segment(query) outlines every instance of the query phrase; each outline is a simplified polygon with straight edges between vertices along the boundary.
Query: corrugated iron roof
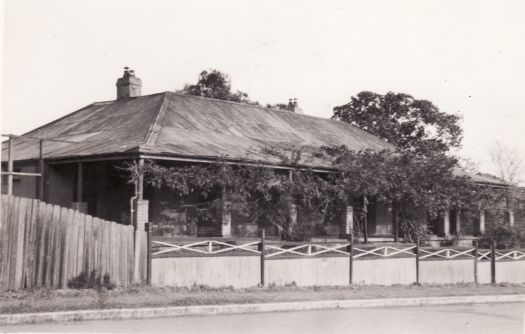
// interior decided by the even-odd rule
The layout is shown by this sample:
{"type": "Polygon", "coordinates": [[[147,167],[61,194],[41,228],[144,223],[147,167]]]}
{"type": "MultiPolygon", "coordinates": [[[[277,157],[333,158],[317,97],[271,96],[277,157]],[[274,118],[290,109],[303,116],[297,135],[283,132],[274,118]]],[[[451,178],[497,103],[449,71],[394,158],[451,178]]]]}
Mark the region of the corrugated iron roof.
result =
{"type": "Polygon", "coordinates": [[[463,176],[467,176],[473,181],[477,183],[488,184],[503,186],[509,186],[509,184],[504,180],[493,175],[486,173],[467,173],[466,171],[459,169],[455,169],[454,172],[455,175],[463,177],[463,176]]]}
{"type": "MultiPolygon", "coordinates": [[[[344,122],[251,105],[167,92],[125,100],[95,103],[25,134],[34,137],[59,139],[79,142],[74,144],[49,141],[45,142],[44,155],[46,159],[119,154],[126,152],[189,157],[224,158],[235,160],[246,159],[271,163],[282,163],[282,155],[302,153],[297,163],[317,167],[329,167],[330,163],[317,158],[313,153],[321,146],[345,145],[351,149],[393,149],[394,147],[381,139],[344,122]]],[[[14,160],[38,159],[38,146],[36,141],[16,138],[14,142],[14,160]]],[[[2,160],[6,159],[6,144],[4,143],[2,160]]]]}

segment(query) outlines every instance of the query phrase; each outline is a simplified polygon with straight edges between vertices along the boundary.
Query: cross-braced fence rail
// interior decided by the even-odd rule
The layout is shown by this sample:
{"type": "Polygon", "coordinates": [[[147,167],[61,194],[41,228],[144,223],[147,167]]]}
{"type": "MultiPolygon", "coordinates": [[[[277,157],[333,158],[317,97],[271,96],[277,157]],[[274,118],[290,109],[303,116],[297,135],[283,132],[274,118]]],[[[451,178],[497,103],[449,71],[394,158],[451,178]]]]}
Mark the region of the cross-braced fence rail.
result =
{"type": "MultiPolygon", "coordinates": [[[[425,248],[410,244],[401,244],[397,246],[387,245],[368,248],[364,245],[354,245],[350,250],[351,242],[330,242],[322,243],[306,242],[302,243],[292,242],[266,242],[263,249],[261,241],[249,241],[241,243],[230,241],[208,240],[186,243],[181,242],[177,243],[165,241],[153,240],[152,256],[156,257],[163,256],[189,256],[193,255],[210,256],[242,254],[247,255],[260,255],[264,252],[264,258],[295,257],[302,257],[306,258],[322,256],[350,256],[351,250],[353,259],[366,258],[417,257],[421,260],[440,259],[454,259],[475,258],[479,261],[490,260],[492,252],[488,250],[473,248],[464,249],[444,248],[425,248]]],[[[495,250],[495,260],[520,260],[525,259],[525,250],[495,250]]]]}
{"type": "MultiPolygon", "coordinates": [[[[207,240],[184,244],[177,244],[172,242],[160,241],[151,241],[154,245],[153,256],[169,255],[174,256],[201,255],[210,255],[208,256],[229,254],[248,253],[260,255],[264,252],[264,258],[274,258],[286,256],[303,257],[314,257],[322,255],[350,256],[350,242],[312,243],[298,243],[282,242],[278,243],[274,242],[266,244],[263,251],[261,241],[253,241],[242,243],[226,242],[214,240],[207,240]]],[[[415,252],[416,246],[412,245],[406,247],[382,246],[369,249],[354,247],[352,251],[353,258],[370,257],[390,257],[402,255],[415,256],[415,252]]]]}
{"type": "Polygon", "coordinates": [[[169,253],[174,256],[188,254],[214,255],[237,251],[242,251],[260,254],[261,252],[257,248],[261,241],[250,242],[242,244],[229,243],[215,240],[206,240],[187,244],[179,245],[172,243],[160,241],[152,241],[155,249],[152,253],[153,256],[169,253]]]}

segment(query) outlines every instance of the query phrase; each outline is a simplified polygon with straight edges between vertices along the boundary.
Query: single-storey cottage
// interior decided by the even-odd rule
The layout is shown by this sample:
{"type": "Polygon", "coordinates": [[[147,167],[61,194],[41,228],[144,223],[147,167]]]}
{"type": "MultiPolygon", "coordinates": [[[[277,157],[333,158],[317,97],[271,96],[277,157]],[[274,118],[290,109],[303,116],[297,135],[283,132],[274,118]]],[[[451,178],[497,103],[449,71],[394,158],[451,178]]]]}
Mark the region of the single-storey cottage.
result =
{"type": "MultiPolygon", "coordinates": [[[[10,154],[16,171],[29,173],[42,172],[43,177],[13,176],[13,195],[42,199],[51,203],[79,209],[95,216],[125,223],[131,220],[133,210],[145,210],[134,206],[133,198],[146,199],[147,219],[154,224],[173,224],[176,234],[194,236],[234,236],[257,231],[257,226],[247,226],[242,217],[228,217],[228,222],[206,222],[191,228],[184,224],[185,216],[173,208],[177,206],[171,197],[159,190],[148,187],[134,187],[119,168],[123,162],[140,161],[150,159],[173,166],[186,164],[215,162],[220,158],[232,163],[243,163],[248,161],[284,171],[299,166],[309,167],[321,173],[333,170],[330,163],[317,157],[313,152],[323,146],[346,146],[350,149],[395,149],[392,145],[375,136],[344,122],[301,114],[288,109],[277,109],[168,92],[141,96],[142,81],[135,76],[134,71],[126,69],[123,75],[117,82],[117,98],[112,101],[96,102],[11,140],[10,154]],[[267,152],[267,147],[277,147],[292,152],[299,150],[304,153],[293,166],[267,152]]],[[[394,233],[392,209],[388,204],[379,202],[371,204],[369,223],[370,236],[391,237],[394,233]]],[[[436,234],[447,236],[458,230],[461,218],[459,214],[447,214],[435,229],[436,234]]],[[[485,184],[501,186],[500,180],[477,174],[472,180],[485,184]]],[[[8,158],[8,142],[3,142],[2,156],[3,166],[8,158]]],[[[483,231],[484,223],[482,214],[476,228],[483,231]]],[[[7,192],[4,176],[2,191],[7,192]]],[[[343,233],[347,227],[342,226],[339,233],[343,233]]]]}

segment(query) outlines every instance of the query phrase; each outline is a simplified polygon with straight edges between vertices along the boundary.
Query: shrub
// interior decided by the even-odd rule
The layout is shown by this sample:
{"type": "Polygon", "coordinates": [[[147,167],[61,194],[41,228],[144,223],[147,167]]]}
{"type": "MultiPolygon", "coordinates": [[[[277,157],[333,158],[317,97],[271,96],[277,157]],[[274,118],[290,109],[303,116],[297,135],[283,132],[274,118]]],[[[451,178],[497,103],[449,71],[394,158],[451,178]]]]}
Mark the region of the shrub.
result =
{"type": "Polygon", "coordinates": [[[496,244],[496,248],[501,249],[517,247],[523,246],[525,242],[525,236],[522,235],[518,229],[507,224],[499,224],[489,228],[483,235],[479,240],[479,244],[481,248],[490,248],[492,240],[495,240],[496,244]]]}
{"type": "Polygon", "coordinates": [[[89,275],[87,272],[81,272],[78,276],[73,278],[69,280],[67,286],[72,289],[94,289],[98,290],[102,289],[111,290],[115,288],[115,284],[111,282],[109,274],[106,274],[102,276],[98,275],[94,269],[89,275]]]}

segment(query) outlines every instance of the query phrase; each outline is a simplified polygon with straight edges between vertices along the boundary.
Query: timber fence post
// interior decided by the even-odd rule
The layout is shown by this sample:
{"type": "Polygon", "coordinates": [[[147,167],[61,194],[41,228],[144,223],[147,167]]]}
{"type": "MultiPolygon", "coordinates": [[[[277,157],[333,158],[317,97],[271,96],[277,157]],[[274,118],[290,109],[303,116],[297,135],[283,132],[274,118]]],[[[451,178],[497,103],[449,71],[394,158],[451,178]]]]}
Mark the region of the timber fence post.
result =
{"type": "Polygon", "coordinates": [[[140,284],[147,282],[148,253],[149,253],[147,241],[148,233],[146,229],[146,225],[149,221],[148,210],[149,212],[149,203],[147,200],[135,199],[135,216],[133,220],[135,225],[134,230],[135,235],[134,240],[134,278],[133,282],[140,284]]]}
{"type": "Polygon", "coordinates": [[[492,240],[491,243],[491,260],[490,258],[491,264],[491,284],[495,284],[496,282],[496,244],[495,240],[492,240]]]}
{"type": "Polygon", "coordinates": [[[152,267],[152,224],[153,223],[149,222],[146,224],[147,232],[147,285],[151,285],[152,267]]]}
{"type": "Polygon", "coordinates": [[[420,285],[420,263],[419,244],[419,236],[416,240],[416,246],[415,250],[416,260],[416,284],[420,285]]]}
{"type": "Polygon", "coordinates": [[[353,235],[351,232],[348,236],[349,246],[348,245],[349,259],[349,284],[352,285],[353,279],[353,235]]]}
{"type": "Polygon", "coordinates": [[[260,258],[260,282],[261,286],[265,286],[265,229],[262,229],[261,234],[260,251],[261,253],[260,258]]]}
{"type": "Polygon", "coordinates": [[[478,240],[475,240],[474,243],[474,283],[477,284],[478,284],[478,253],[479,249],[478,240]]]}

